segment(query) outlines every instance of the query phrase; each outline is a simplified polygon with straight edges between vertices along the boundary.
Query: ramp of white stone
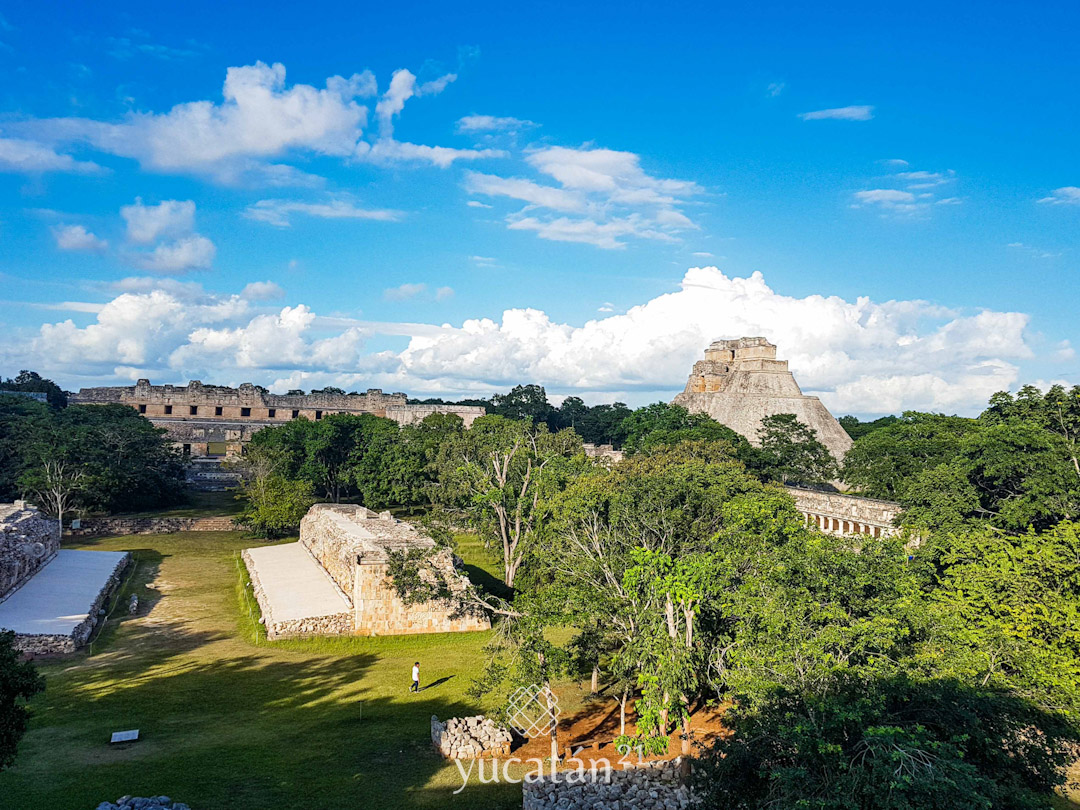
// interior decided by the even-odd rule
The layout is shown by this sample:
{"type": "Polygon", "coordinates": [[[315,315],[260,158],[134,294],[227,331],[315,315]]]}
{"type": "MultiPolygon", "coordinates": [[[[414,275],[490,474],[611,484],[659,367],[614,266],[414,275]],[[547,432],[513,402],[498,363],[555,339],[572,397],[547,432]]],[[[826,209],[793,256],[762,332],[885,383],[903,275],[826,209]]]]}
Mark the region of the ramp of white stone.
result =
{"type": "Polygon", "coordinates": [[[78,625],[87,619],[89,610],[127,552],[114,552],[61,549],[54,558],[21,587],[0,604],[0,628],[12,630],[20,634],[70,635],[78,625]]]}
{"type": "Polygon", "coordinates": [[[266,619],[276,625],[285,622],[292,622],[347,613],[351,613],[352,607],[336,587],[324,569],[317,563],[299,542],[281,545],[251,548],[244,550],[251,569],[252,581],[258,583],[257,594],[266,619]]]}

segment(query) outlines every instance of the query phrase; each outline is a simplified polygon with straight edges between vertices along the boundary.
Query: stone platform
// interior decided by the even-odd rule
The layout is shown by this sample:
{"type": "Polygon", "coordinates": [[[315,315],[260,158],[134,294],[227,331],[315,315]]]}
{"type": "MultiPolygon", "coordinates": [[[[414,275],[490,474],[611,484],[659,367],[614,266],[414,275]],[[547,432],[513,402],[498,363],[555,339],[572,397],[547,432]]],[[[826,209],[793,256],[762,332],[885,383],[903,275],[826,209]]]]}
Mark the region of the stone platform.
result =
{"type": "Polygon", "coordinates": [[[61,549],[56,556],[0,604],[0,628],[16,631],[16,648],[32,653],[70,652],[87,641],[96,622],[98,612],[119,580],[130,558],[130,552],[114,552],[61,549]]]}
{"type": "Polygon", "coordinates": [[[327,573],[315,560],[303,545],[298,543],[244,549],[243,555],[263,617],[268,637],[272,639],[295,635],[348,633],[352,627],[352,606],[327,573]]]}

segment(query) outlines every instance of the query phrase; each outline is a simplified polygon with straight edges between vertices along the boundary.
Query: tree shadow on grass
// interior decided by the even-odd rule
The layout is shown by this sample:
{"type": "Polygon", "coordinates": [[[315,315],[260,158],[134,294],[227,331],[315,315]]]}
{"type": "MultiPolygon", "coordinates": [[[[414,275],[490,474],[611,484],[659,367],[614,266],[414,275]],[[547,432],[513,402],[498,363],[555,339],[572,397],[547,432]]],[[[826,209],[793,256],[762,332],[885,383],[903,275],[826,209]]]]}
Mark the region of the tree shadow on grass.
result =
{"type": "MultiPolygon", "coordinates": [[[[81,672],[50,698],[55,705],[39,712],[15,768],[0,775],[0,792],[21,809],[92,806],[124,794],[149,795],[167,794],[194,807],[264,808],[319,809],[331,807],[520,807],[520,786],[480,785],[474,772],[469,788],[455,796],[461,781],[456,769],[432,750],[429,721],[433,714],[443,718],[474,713],[475,708],[458,699],[416,696],[402,698],[374,695],[365,680],[377,658],[368,654],[300,660],[272,660],[255,653],[221,660],[201,661],[156,655],[142,656],[140,670],[125,673],[112,666],[81,672]],[[140,741],[121,748],[107,744],[111,731],[140,729],[140,741]]],[[[207,643],[207,634],[197,634],[186,647],[207,643]]]]}

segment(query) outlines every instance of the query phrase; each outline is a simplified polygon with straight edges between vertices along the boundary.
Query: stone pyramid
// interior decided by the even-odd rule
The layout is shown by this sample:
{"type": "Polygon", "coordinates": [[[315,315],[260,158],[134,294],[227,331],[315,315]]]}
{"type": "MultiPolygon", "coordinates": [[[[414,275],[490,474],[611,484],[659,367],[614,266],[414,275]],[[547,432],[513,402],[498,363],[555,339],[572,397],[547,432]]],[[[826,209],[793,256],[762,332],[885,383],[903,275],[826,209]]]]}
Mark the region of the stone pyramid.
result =
{"type": "Polygon", "coordinates": [[[789,369],[787,360],[776,360],[776,346],[763,337],[742,337],[736,340],[716,340],[705,350],[705,359],[695,363],[684,391],[675,397],[672,404],[683,406],[692,412],[706,413],[744,436],[754,445],[758,444],[758,430],[764,416],[792,412],[801,421],[815,430],[818,438],[839,462],[853,443],[846,432],[817,397],[804,395],[789,369]]]}

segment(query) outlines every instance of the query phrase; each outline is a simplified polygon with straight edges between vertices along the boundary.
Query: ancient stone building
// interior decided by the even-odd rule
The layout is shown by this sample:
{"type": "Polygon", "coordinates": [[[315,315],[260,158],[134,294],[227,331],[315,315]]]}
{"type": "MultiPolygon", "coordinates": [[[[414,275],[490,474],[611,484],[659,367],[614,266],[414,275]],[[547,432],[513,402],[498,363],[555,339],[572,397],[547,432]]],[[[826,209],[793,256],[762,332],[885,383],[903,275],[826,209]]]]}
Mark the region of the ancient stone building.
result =
{"type": "MultiPolygon", "coordinates": [[[[269,639],[309,634],[399,635],[403,634],[486,630],[491,626],[486,618],[473,616],[455,617],[446,605],[439,603],[407,605],[399,598],[388,578],[388,552],[435,549],[435,542],[408,523],[396,519],[388,512],[377,513],[355,504],[315,504],[302,519],[299,543],[246,549],[244,555],[269,639]]],[[[455,572],[451,553],[444,549],[436,554],[432,563],[445,581],[455,582],[464,590],[468,578],[455,572]]]]}
{"type": "Polygon", "coordinates": [[[337,395],[333,394],[273,395],[247,382],[236,388],[207,385],[192,380],[187,386],[153,385],[141,378],[134,386],[83,388],[68,401],[73,405],[120,403],[135,408],[157,426],[166,429],[171,440],[188,455],[195,457],[219,457],[239,455],[253,434],[262,428],[300,418],[316,421],[335,413],[372,414],[392,419],[402,425],[417,423],[433,413],[451,413],[460,416],[467,426],[486,412],[483,407],[469,406],[409,404],[404,393],[385,394],[379,389],[371,389],[363,394],[337,395]]]}
{"type": "Polygon", "coordinates": [[[795,501],[797,510],[804,515],[807,525],[811,525],[826,533],[844,536],[867,535],[874,537],[892,537],[900,532],[895,523],[903,508],[899,503],[838,493],[794,487],[786,487],[795,501]]]}
{"type": "Polygon", "coordinates": [[[676,396],[672,403],[685,407],[692,412],[706,413],[744,436],[754,445],[758,445],[758,430],[764,417],[777,414],[790,413],[815,430],[819,439],[839,462],[852,444],[852,440],[818,398],[804,395],[789,369],[787,360],[776,360],[776,346],[763,337],[744,337],[733,340],[716,340],[705,350],[705,359],[695,363],[683,393],[676,396]]]}
{"type": "Polygon", "coordinates": [[[99,620],[99,612],[120,580],[131,553],[61,549],[59,524],[22,500],[10,504],[0,504],[0,630],[14,630],[16,649],[31,654],[50,654],[72,652],[88,640],[99,620]]]}
{"type": "Polygon", "coordinates": [[[60,548],[60,532],[58,522],[44,515],[36,508],[22,501],[16,501],[11,504],[0,504],[0,602],[6,598],[52,559],[60,548]]]}

